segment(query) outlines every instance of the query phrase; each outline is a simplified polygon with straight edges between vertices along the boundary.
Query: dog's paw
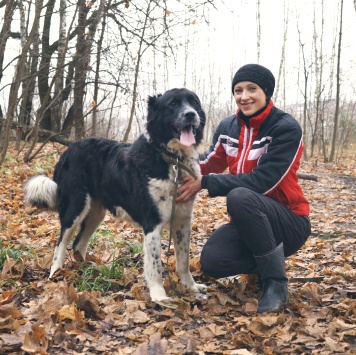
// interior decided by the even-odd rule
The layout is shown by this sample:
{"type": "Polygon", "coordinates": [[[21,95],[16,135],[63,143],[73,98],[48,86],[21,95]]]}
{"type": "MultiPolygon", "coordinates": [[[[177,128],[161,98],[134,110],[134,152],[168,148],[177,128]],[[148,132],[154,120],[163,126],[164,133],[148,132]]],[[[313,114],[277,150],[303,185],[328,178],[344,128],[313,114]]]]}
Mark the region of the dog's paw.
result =
{"type": "Polygon", "coordinates": [[[55,274],[62,268],[60,267],[58,267],[54,265],[54,266],[51,267],[50,273],[48,279],[49,277],[49,280],[53,279],[55,274]]]}
{"type": "Polygon", "coordinates": [[[169,299],[169,297],[167,297],[166,293],[163,287],[164,286],[151,286],[150,289],[150,297],[153,302],[159,302],[164,301],[169,299]]]}
{"type": "Polygon", "coordinates": [[[198,293],[197,292],[205,293],[207,288],[207,286],[203,284],[196,283],[191,275],[189,273],[184,275],[181,275],[181,281],[184,287],[190,291],[198,293]]]}
{"type": "Polygon", "coordinates": [[[194,292],[197,292],[206,293],[207,289],[207,286],[203,284],[194,283],[189,289],[194,292]]]}

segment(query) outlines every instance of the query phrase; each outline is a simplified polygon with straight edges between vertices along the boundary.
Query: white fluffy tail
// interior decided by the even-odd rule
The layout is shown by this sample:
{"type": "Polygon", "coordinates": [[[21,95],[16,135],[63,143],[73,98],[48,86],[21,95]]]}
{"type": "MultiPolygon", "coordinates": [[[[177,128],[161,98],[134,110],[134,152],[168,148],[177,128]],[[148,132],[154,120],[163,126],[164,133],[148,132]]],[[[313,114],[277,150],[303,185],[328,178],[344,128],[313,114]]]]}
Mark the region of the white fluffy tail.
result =
{"type": "Polygon", "coordinates": [[[57,206],[57,185],[52,179],[45,175],[39,175],[29,179],[26,183],[24,188],[25,198],[26,202],[33,206],[49,208],[49,209],[56,210],[57,206]]]}

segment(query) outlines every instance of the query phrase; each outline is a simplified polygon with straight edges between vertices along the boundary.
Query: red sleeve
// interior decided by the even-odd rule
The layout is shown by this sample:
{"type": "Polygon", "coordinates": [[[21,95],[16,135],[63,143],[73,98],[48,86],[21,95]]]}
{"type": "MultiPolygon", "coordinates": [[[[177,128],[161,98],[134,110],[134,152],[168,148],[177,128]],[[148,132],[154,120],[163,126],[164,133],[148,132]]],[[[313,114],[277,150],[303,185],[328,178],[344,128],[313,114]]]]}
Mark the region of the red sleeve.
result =
{"type": "Polygon", "coordinates": [[[215,142],[205,153],[200,155],[199,159],[200,167],[202,175],[207,175],[211,173],[221,173],[225,171],[228,166],[228,163],[226,157],[226,152],[221,142],[220,137],[218,137],[215,142]]]}

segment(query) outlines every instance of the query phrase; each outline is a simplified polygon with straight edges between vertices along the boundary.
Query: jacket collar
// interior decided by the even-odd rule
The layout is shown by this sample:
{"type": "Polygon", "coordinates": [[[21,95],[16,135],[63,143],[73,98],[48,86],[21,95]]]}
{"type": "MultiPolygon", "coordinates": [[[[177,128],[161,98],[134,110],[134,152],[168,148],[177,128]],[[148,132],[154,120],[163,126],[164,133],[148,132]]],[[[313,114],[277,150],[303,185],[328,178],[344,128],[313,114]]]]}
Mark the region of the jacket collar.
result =
{"type": "MultiPolygon", "coordinates": [[[[268,104],[262,112],[255,116],[253,116],[248,120],[250,129],[251,128],[258,128],[266,119],[269,115],[271,111],[274,106],[274,104],[272,100],[270,100],[268,104]]],[[[236,117],[240,122],[242,125],[246,126],[247,124],[245,120],[240,117],[239,116],[240,109],[237,109],[236,117]]]]}

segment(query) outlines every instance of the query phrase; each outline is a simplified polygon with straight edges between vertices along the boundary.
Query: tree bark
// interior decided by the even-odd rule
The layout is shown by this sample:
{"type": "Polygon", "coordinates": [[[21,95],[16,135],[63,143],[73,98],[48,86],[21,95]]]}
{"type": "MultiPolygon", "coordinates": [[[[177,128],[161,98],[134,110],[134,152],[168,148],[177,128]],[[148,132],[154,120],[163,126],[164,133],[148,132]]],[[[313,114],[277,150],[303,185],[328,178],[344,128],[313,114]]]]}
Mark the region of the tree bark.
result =
{"type": "Polygon", "coordinates": [[[135,113],[135,109],[137,97],[137,89],[139,72],[141,61],[142,55],[144,51],[142,48],[144,40],[145,32],[147,28],[147,24],[149,17],[150,14],[151,0],[148,3],[144,24],[142,28],[142,32],[140,37],[139,48],[137,54],[137,60],[135,70],[135,75],[133,89],[133,95],[130,113],[129,121],[123,140],[125,142],[127,142],[131,129],[134,115],[135,113]]]}
{"type": "MultiPolygon", "coordinates": [[[[92,123],[91,136],[96,136],[97,128],[97,110],[96,108],[98,100],[99,86],[99,77],[101,60],[103,40],[104,40],[104,36],[106,29],[106,11],[104,11],[103,18],[99,40],[97,45],[96,64],[94,84],[94,92],[92,105],[93,107],[92,119],[92,123]]],[[[111,1],[109,0],[107,7],[108,9],[111,5],[111,1]]]]}
{"type": "Polygon", "coordinates": [[[337,58],[337,62],[336,83],[336,104],[334,118],[334,124],[332,142],[329,161],[334,161],[335,157],[335,153],[338,133],[339,114],[340,98],[340,78],[341,48],[342,36],[343,14],[343,0],[341,0],[340,7],[340,19],[339,38],[337,58]]]}
{"type": "Polygon", "coordinates": [[[35,36],[37,32],[38,25],[40,20],[41,11],[43,6],[43,0],[36,0],[36,7],[34,20],[33,25],[31,31],[23,48],[17,65],[15,77],[13,82],[10,88],[8,108],[7,116],[5,126],[3,131],[4,143],[0,155],[0,166],[5,158],[9,142],[9,136],[11,125],[13,121],[17,104],[17,98],[18,92],[21,82],[23,79],[23,72],[27,54],[35,36]]]}
{"type": "MultiPolygon", "coordinates": [[[[48,96],[49,87],[50,65],[52,56],[56,47],[50,45],[49,41],[50,37],[50,32],[53,12],[54,8],[55,0],[48,0],[46,7],[46,12],[44,18],[41,42],[42,46],[42,50],[40,63],[38,73],[38,87],[40,99],[41,106],[45,104],[48,106],[51,104],[52,96],[50,95],[48,96]]],[[[41,128],[50,130],[54,129],[52,122],[51,115],[51,109],[47,109],[49,110],[45,110],[45,114],[40,124],[41,128]]]]}
{"type": "MultiPolygon", "coordinates": [[[[38,65],[39,51],[39,26],[34,36],[33,43],[29,50],[29,59],[27,64],[26,62],[26,73],[24,73],[24,78],[22,90],[22,102],[20,106],[20,111],[19,115],[18,122],[23,125],[30,125],[32,108],[33,108],[33,101],[35,90],[38,65]]],[[[22,42],[25,43],[27,35],[26,30],[27,26],[25,10],[24,6],[22,1],[19,1],[19,5],[22,19],[21,20],[21,34],[22,42]]],[[[20,147],[20,140],[23,140],[25,138],[20,131],[17,134],[17,141],[16,148],[19,149],[20,147]]]]}
{"type": "MultiPolygon", "coordinates": [[[[280,63],[278,76],[277,81],[276,88],[274,96],[274,99],[277,103],[278,97],[279,99],[280,86],[281,78],[285,68],[285,51],[287,38],[288,28],[288,9],[286,12],[285,3],[284,6],[284,33],[283,40],[280,63]]],[[[285,101],[285,95],[283,95],[284,97],[284,103],[285,101]]],[[[284,83],[285,81],[285,75],[284,77],[284,83]]],[[[285,110],[285,106],[284,104],[284,108],[285,110]]]]}
{"type": "MultiPolygon", "coordinates": [[[[301,41],[301,35],[298,27],[299,37],[299,43],[302,54],[303,65],[304,81],[304,89],[302,93],[303,95],[304,100],[303,109],[303,129],[304,135],[306,135],[307,125],[306,126],[307,118],[307,108],[308,102],[307,97],[308,83],[309,73],[307,67],[305,55],[304,50],[304,45],[301,41]]],[[[304,159],[306,160],[308,159],[306,141],[304,142],[305,148],[303,154],[304,159]]]]}
{"type": "MultiPolygon", "coordinates": [[[[315,83],[315,92],[314,96],[315,104],[315,115],[314,128],[312,131],[311,149],[312,155],[316,145],[318,146],[319,135],[321,131],[319,128],[322,114],[321,109],[321,96],[323,92],[322,77],[323,79],[323,46],[324,24],[324,4],[322,0],[321,5],[321,32],[317,31],[316,20],[316,10],[314,6],[314,18],[313,22],[314,28],[313,38],[314,52],[314,61],[315,83]]],[[[318,12],[320,11],[318,8],[318,12]]]]}
{"type": "Polygon", "coordinates": [[[261,28],[260,11],[260,0],[257,0],[256,4],[257,4],[256,14],[257,30],[257,63],[261,62],[260,61],[260,57],[261,39],[261,28]]]}
{"type": "MultiPolygon", "coordinates": [[[[85,91],[86,79],[89,68],[90,55],[92,44],[96,29],[103,12],[104,6],[104,0],[100,2],[99,9],[94,12],[91,18],[92,21],[87,24],[86,21],[88,13],[90,9],[85,0],[80,0],[78,3],[78,15],[77,38],[75,64],[75,78],[74,93],[73,112],[75,132],[75,139],[78,140],[85,136],[84,114],[83,107],[83,102],[85,91]],[[86,36],[85,32],[85,27],[88,26],[88,32],[86,36]]],[[[92,0],[91,4],[95,2],[92,0]]]]}
{"type": "Polygon", "coordinates": [[[57,51],[58,50],[56,77],[54,87],[54,97],[56,98],[56,102],[53,107],[52,114],[52,125],[55,132],[59,132],[61,128],[62,112],[63,100],[62,89],[63,91],[64,73],[65,58],[67,51],[66,24],[66,14],[67,0],[60,0],[60,7],[59,9],[60,23],[58,45],[57,51]]]}
{"type": "Polygon", "coordinates": [[[8,39],[14,12],[15,8],[16,8],[17,2],[13,0],[14,1],[6,1],[6,3],[4,15],[4,20],[2,28],[0,34],[0,83],[3,76],[3,69],[4,57],[7,41],[8,39]]]}

